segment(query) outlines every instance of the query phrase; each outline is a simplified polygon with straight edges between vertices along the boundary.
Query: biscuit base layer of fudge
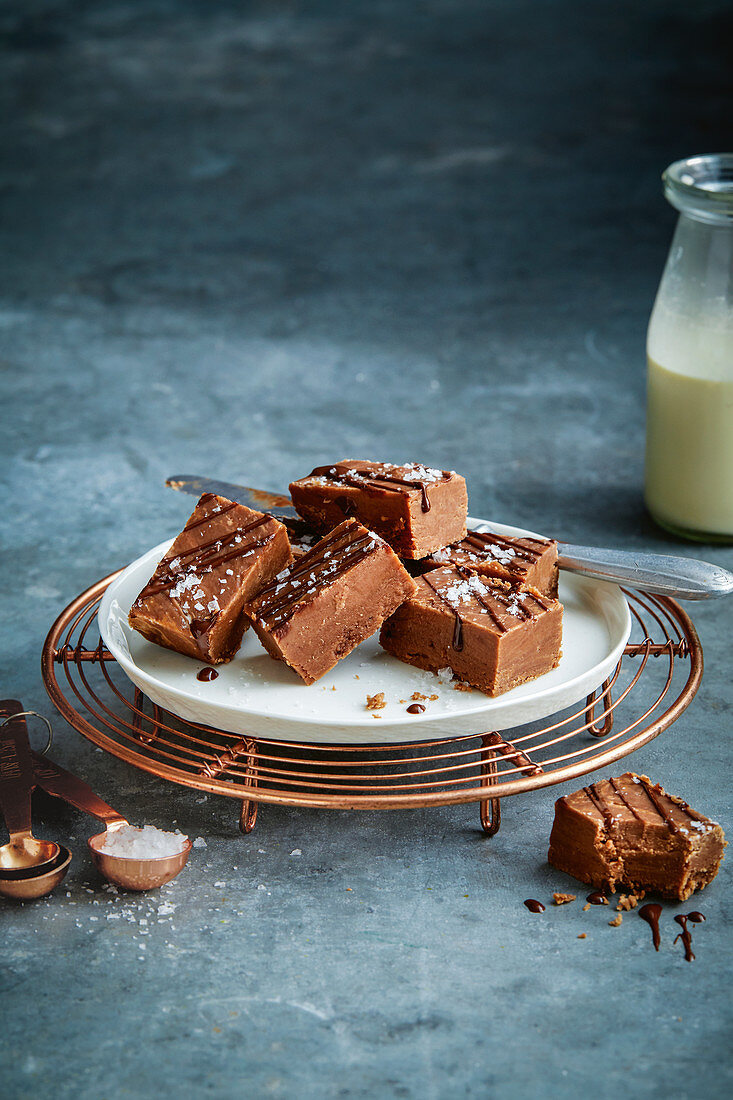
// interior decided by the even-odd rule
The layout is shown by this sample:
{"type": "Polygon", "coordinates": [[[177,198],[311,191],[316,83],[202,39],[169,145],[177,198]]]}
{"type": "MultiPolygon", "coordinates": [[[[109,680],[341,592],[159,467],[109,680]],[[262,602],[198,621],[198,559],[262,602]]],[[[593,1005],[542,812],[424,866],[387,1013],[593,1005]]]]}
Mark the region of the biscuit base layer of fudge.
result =
{"type": "Polygon", "coordinates": [[[510,537],[487,532],[469,531],[464,538],[429,555],[421,564],[424,571],[444,565],[454,565],[482,575],[496,577],[511,584],[533,588],[556,599],[558,591],[557,541],[528,537],[510,537]]]}
{"type": "Polygon", "coordinates": [[[354,519],[343,522],[275,579],[246,609],[260,640],[272,657],[286,662],[307,685],[315,682],[359,644],[378,630],[383,621],[414,591],[415,585],[392,550],[385,542],[354,519]]]}
{"type": "Polygon", "coordinates": [[[548,859],[553,866],[595,887],[615,891],[619,885],[629,889],[653,891],[665,897],[684,900],[715,877],[722,859],[725,842],[721,827],[645,777],[629,772],[615,778],[600,781],[557,800],[548,859]]]}
{"type": "Polygon", "coordinates": [[[290,547],[285,527],[271,517],[216,495],[205,492],[179,535],[132,606],[129,616],[130,625],[154,643],[213,664],[229,660],[239,648],[248,620],[241,614],[245,601],[252,599],[291,559],[290,547]]]}
{"type": "Polygon", "coordinates": [[[467,495],[464,478],[454,472],[433,469],[417,464],[398,465],[360,460],[349,460],[317,468],[307,477],[294,482],[289,487],[294,506],[300,515],[321,532],[327,532],[347,516],[353,516],[384,539],[402,557],[416,560],[466,535],[467,495]]]}
{"type": "Polygon", "coordinates": [[[380,634],[380,643],[392,655],[412,665],[436,672],[448,666],[463,680],[489,695],[497,695],[549,671],[559,663],[562,634],[562,605],[557,601],[532,589],[516,589],[501,581],[465,572],[454,567],[440,567],[416,578],[416,592],[385,623],[380,634]]]}

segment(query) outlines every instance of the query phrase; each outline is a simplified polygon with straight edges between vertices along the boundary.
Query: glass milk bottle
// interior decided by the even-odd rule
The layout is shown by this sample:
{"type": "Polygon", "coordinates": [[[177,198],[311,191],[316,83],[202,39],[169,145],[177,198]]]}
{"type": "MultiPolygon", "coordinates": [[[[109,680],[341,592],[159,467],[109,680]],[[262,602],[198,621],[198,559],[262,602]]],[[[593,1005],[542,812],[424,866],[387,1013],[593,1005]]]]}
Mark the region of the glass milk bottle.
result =
{"type": "Polygon", "coordinates": [[[672,164],[663,175],[665,197],[681,212],[650,320],[647,340],[648,370],[647,393],[646,504],[653,518],[662,526],[683,537],[708,541],[733,541],[733,153],[695,157],[672,164]]]}

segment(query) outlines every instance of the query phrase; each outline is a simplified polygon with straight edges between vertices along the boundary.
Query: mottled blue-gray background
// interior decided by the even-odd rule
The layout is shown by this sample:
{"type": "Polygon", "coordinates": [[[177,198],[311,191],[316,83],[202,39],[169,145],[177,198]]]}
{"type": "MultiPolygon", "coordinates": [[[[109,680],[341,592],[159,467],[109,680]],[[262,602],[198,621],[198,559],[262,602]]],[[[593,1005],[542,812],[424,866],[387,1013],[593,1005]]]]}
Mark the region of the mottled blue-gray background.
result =
{"type": "MultiPolygon", "coordinates": [[[[161,487],[167,473],[194,471],[276,488],[320,462],[351,455],[416,460],[460,469],[468,478],[473,512],[574,540],[659,549],[672,545],[643,515],[644,330],[674,223],[658,178],[671,159],[731,146],[731,6],[725,3],[456,0],[251,3],[159,0],[7,0],[0,8],[0,84],[2,91],[0,285],[3,692],[51,715],[38,670],[39,650],[51,620],[74,594],[174,531],[187,513],[187,502],[161,487]]],[[[714,1097],[731,1095],[725,871],[697,903],[708,914],[691,967],[673,945],[668,911],[660,955],[635,916],[610,930],[606,911],[581,912],[579,903],[532,918],[520,903],[573,885],[543,863],[556,789],[506,801],[500,835],[481,840],[475,807],[360,815],[264,809],[251,837],[236,835],[234,803],[160,783],[97,751],[57,718],[55,754],[134,820],[178,825],[207,841],[178,880],[158,895],[136,900],[103,893],[84,852],[92,822],[49,802],[37,804],[38,832],[69,842],[76,856],[64,890],[36,905],[2,906],[2,1095],[13,1098],[220,1097],[714,1097]]],[[[727,764],[731,711],[731,603],[693,608],[706,652],[706,678],[691,711],[632,762],[730,827],[727,764]]],[[[732,567],[730,549],[678,547],[732,567]]]]}

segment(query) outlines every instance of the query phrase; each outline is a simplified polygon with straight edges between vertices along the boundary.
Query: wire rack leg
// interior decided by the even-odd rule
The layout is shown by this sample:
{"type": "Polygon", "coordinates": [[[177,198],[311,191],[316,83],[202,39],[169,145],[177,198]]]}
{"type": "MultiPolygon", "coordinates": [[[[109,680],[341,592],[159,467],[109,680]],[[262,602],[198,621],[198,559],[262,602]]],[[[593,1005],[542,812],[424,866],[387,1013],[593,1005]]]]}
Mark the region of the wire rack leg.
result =
{"type": "MultiPolygon", "coordinates": [[[[250,799],[244,799],[241,804],[239,822],[239,826],[242,833],[247,834],[253,830],[256,822],[258,811],[258,803],[250,799]]],[[[257,787],[257,769],[256,765],[257,751],[257,742],[253,739],[246,739],[247,752],[246,781],[253,787],[257,787]]]]}
{"type": "Polygon", "coordinates": [[[253,830],[256,822],[258,810],[258,803],[248,799],[241,801],[239,820],[239,827],[242,833],[247,834],[253,830]]]}
{"type": "MultiPolygon", "coordinates": [[[[499,831],[501,820],[500,798],[490,798],[479,802],[481,826],[486,836],[493,836],[499,831]]],[[[487,786],[491,785],[491,778],[497,774],[495,759],[495,753],[488,748],[491,743],[489,736],[485,736],[482,740],[481,767],[481,786],[487,786]]]]}
{"type": "Polygon", "coordinates": [[[585,717],[588,724],[588,732],[595,737],[602,737],[610,733],[613,727],[613,717],[612,700],[609,679],[605,679],[598,693],[594,692],[587,696],[586,703],[586,713],[585,717]],[[601,704],[604,710],[608,709],[602,724],[595,723],[595,714],[597,701],[601,704]]]}

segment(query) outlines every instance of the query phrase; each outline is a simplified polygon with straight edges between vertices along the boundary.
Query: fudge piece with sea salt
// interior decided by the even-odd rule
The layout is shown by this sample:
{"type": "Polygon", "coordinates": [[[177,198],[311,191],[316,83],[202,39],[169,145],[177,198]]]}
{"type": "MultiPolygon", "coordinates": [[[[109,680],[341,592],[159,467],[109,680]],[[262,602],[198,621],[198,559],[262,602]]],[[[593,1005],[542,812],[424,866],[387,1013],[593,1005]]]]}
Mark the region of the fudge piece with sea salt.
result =
{"type": "Polygon", "coordinates": [[[434,552],[420,563],[424,571],[444,565],[454,565],[485,576],[492,576],[523,587],[531,587],[553,598],[557,598],[558,586],[557,541],[528,537],[513,537],[471,530],[459,541],[434,552]]]}
{"type": "Polygon", "coordinates": [[[133,604],[129,614],[130,625],[154,643],[213,664],[229,660],[239,648],[248,621],[242,614],[243,604],[257,594],[291,559],[290,547],[285,527],[273,518],[222,497],[205,492],[184,527],[133,604]]]}
{"type": "Polygon", "coordinates": [[[721,826],[694,810],[684,800],[672,796],[645,776],[627,772],[618,777],[600,781],[556,800],[548,861],[555,867],[594,887],[615,891],[620,885],[627,889],[652,891],[668,898],[684,900],[715,877],[723,857],[725,841],[721,826]]]}
{"type": "Polygon", "coordinates": [[[306,684],[312,684],[379,628],[383,621],[414,591],[415,585],[392,550],[385,542],[353,518],[343,522],[278,576],[245,609],[262,643],[271,656],[288,664],[306,684]]]}
{"type": "Polygon", "coordinates": [[[497,695],[549,671],[559,663],[562,634],[562,605],[557,601],[532,589],[518,589],[493,578],[481,577],[450,566],[437,568],[416,579],[416,592],[385,623],[380,634],[380,643],[392,655],[412,665],[436,672],[448,666],[464,681],[490,695],[497,695]]]}
{"type": "Polygon", "coordinates": [[[353,516],[384,539],[402,558],[417,559],[463,537],[466,533],[467,493],[464,479],[454,472],[429,468],[419,464],[398,465],[362,460],[348,460],[316,468],[306,477],[291,483],[290,490],[294,506],[300,515],[321,532],[328,531],[347,516],[353,516]]]}

